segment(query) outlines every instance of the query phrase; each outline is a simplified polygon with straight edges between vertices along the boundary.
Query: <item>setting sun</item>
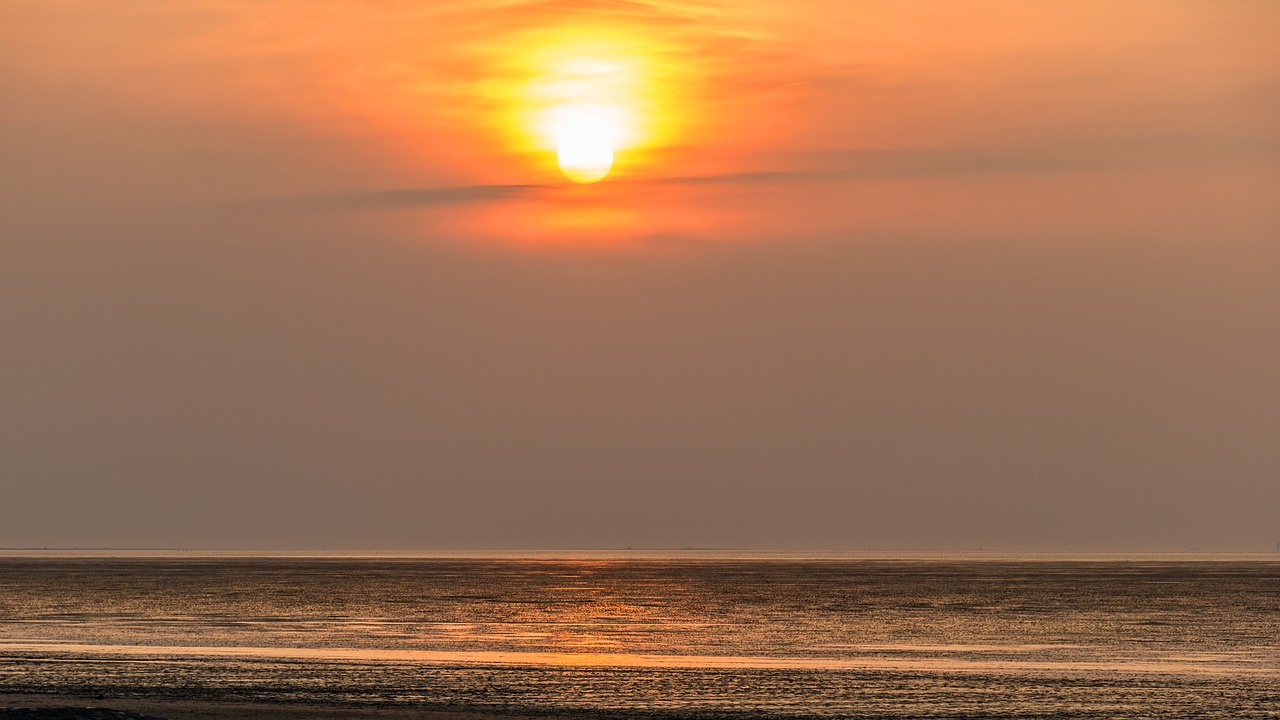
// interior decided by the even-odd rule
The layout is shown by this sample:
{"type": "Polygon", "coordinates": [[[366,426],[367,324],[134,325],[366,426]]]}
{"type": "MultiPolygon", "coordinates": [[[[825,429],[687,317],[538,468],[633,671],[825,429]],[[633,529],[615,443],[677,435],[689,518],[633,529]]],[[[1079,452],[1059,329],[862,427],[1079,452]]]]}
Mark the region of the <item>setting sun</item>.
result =
{"type": "Polygon", "coordinates": [[[562,143],[558,150],[558,164],[563,174],[572,181],[581,184],[587,184],[597,182],[607,176],[613,164],[613,148],[609,142],[599,137],[571,138],[562,143]]]}
{"type": "Polygon", "coordinates": [[[585,184],[597,182],[607,176],[614,162],[614,144],[617,140],[620,126],[619,113],[616,108],[594,105],[574,105],[556,109],[552,114],[552,121],[558,137],[557,158],[560,169],[566,177],[576,183],[585,184]]]}

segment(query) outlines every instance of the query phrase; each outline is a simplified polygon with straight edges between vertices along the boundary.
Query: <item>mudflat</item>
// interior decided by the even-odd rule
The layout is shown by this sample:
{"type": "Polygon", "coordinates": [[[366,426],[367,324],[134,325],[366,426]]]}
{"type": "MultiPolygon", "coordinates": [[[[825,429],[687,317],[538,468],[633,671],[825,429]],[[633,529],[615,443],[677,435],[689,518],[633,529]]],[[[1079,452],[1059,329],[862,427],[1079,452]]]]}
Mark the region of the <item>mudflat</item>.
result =
{"type": "MultiPolygon", "coordinates": [[[[322,720],[534,720],[535,716],[401,707],[355,707],[312,704],[248,703],[169,699],[112,698],[51,694],[0,694],[0,720],[322,720]]],[[[536,720],[547,720],[556,716],[538,715],[536,720]]]]}

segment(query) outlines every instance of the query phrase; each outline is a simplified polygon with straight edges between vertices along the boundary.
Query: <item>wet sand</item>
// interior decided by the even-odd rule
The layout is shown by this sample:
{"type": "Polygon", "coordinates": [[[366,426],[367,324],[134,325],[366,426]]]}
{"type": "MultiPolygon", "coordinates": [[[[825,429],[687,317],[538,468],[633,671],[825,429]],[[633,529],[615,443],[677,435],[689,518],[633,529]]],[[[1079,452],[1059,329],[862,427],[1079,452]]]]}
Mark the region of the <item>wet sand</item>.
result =
{"type": "Polygon", "coordinates": [[[1280,607],[1275,591],[1280,566],[1273,562],[894,562],[620,561],[236,559],[0,560],[0,707],[74,707],[81,713],[10,714],[0,720],[118,720],[204,718],[575,718],[582,720],[750,720],[827,717],[865,720],[998,717],[1031,720],[1280,720],[1280,667],[1275,629],[1280,607]],[[134,713],[129,717],[87,711],[89,706],[134,713]]]}
{"type": "Polygon", "coordinates": [[[194,700],[118,698],[49,694],[9,694],[0,692],[0,720],[323,720],[553,720],[560,715],[524,715],[512,713],[486,713],[406,707],[383,707],[379,708],[277,703],[246,703],[194,700]]]}

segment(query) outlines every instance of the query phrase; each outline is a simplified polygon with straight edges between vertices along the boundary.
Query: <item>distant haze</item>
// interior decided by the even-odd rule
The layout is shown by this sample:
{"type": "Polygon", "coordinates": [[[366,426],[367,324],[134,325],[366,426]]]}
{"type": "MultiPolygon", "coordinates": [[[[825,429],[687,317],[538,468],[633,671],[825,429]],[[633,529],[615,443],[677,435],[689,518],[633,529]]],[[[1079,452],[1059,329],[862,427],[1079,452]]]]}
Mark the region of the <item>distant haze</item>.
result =
{"type": "Polygon", "coordinates": [[[0,9],[0,547],[291,548],[406,551],[562,548],[1273,550],[1280,538],[1280,3],[1268,2],[681,2],[303,2],[11,0],[0,9]],[[565,187],[551,157],[511,128],[501,104],[526,79],[509,59],[539,28],[622,27],[648,49],[663,113],[650,145],[619,152],[613,177],[592,188],[565,187]]]}

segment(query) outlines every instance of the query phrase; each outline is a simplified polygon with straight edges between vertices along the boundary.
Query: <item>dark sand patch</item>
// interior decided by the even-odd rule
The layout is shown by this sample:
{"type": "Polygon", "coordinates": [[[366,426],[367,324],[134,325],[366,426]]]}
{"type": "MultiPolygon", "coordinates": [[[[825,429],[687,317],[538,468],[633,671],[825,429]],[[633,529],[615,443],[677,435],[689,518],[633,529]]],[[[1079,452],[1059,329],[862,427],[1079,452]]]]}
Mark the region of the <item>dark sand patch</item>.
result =
{"type": "Polygon", "coordinates": [[[556,720],[552,715],[529,716],[516,714],[471,712],[407,707],[368,708],[303,704],[245,703],[192,700],[159,700],[128,698],[106,698],[60,695],[18,694],[0,693],[0,720],[411,720],[556,720]]]}
{"type": "Polygon", "coordinates": [[[160,720],[154,717],[106,708],[90,707],[77,707],[69,706],[65,707],[31,708],[33,707],[20,708],[0,709],[0,720],[160,720]]]}

